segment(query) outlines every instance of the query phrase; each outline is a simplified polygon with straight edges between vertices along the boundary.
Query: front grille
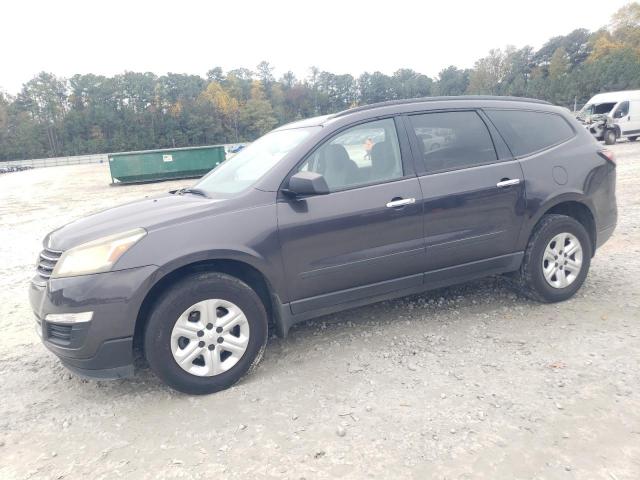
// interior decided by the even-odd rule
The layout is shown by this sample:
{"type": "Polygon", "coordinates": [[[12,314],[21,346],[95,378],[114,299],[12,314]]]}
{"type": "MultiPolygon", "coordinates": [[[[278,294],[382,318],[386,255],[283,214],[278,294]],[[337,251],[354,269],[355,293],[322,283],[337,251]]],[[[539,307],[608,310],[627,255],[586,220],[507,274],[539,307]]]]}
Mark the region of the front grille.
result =
{"type": "Polygon", "coordinates": [[[40,254],[37,266],[37,275],[46,281],[51,277],[52,272],[58,261],[63,252],[49,249],[44,249],[40,254]]]}
{"type": "Polygon", "coordinates": [[[60,343],[67,343],[71,341],[72,335],[72,325],[68,325],[54,324],[47,322],[47,336],[50,340],[57,341],[60,343]]]}

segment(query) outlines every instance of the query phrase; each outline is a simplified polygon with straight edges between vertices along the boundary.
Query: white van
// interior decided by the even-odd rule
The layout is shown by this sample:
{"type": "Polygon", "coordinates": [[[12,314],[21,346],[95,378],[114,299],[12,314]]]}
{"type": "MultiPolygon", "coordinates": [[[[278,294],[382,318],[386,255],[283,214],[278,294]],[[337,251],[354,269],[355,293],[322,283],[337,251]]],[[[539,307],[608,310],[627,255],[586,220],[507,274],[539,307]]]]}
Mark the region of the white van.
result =
{"type": "Polygon", "coordinates": [[[640,90],[623,91],[597,94],[591,98],[578,114],[579,119],[583,121],[591,132],[598,140],[602,140],[609,145],[615,143],[618,138],[625,137],[631,141],[635,141],[640,135],[640,90]]]}

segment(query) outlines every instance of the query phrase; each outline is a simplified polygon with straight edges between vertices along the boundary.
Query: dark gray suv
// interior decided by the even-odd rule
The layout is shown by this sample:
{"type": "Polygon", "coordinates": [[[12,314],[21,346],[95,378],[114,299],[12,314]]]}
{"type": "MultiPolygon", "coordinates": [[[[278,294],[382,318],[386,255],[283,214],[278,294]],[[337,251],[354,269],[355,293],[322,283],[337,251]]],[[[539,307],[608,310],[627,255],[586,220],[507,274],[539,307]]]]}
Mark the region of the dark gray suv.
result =
{"type": "Polygon", "coordinates": [[[616,225],[615,160],[564,110],[541,101],[504,97],[444,97],[382,103],[288,124],[264,136],[188,188],[117,207],[77,220],[47,235],[29,295],[44,344],[71,370],[93,378],[119,378],[133,374],[133,343],[141,345],[152,370],[171,387],[187,393],[204,394],[227,388],[256,366],[264,352],[270,325],[282,337],[295,322],[353,307],[496,274],[506,274],[523,293],[544,303],[569,299],[583,284],[595,251],[610,237],[616,225]]]}

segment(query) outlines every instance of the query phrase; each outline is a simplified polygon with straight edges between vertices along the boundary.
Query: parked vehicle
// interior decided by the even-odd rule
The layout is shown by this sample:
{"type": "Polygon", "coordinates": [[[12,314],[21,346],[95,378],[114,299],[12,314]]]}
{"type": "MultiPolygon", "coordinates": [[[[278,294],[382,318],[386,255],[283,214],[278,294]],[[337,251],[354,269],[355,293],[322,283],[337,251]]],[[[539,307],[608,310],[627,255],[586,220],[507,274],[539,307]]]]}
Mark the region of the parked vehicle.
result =
{"type": "Polygon", "coordinates": [[[416,132],[419,136],[424,145],[424,149],[427,151],[435,150],[441,148],[447,144],[449,140],[448,137],[451,132],[447,132],[443,135],[439,135],[432,130],[426,129],[429,131],[422,131],[416,132]]]}
{"type": "Polygon", "coordinates": [[[238,144],[229,148],[229,153],[233,153],[233,154],[237,153],[247,146],[244,144],[238,144]]]}
{"type": "Polygon", "coordinates": [[[269,327],[283,337],[296,322],[354,307],[495,274],[506,274],[523,293],[544,303],[570,299],[585,281],[593,253],[612,235],[617,219],[614,158],[565,110],[541,101],[507,97],[442,97],[371,105],[285,125],[257,140],[187,189],[123,205],[82,218],[47,234],[30,290],[30,299],[43,342],[71,370],[96,379],[121,377],[133,374],[133,345],[140,344],[152,370],[171,387],[187,393],[204,394],[227,388],[256,366],[265,351],[269,327]],[[448,141],[441,148],[429,150],[421,132],[446,132],[448,141]],[[361,133],[375,140],[368,162],[362,159],[361,133]]]}
{"type": "Polygon", "coordinates": [[[598,94],[591,98],[578,114],[578,118],[597,139],[603,141],[608,145],[614,144],[616,140],[625,137],[631,141],[635,141],[640,135],[640,90],[631,90],[598,94]]]}
{"type": "Polygon", "coordinates": [[[0,174],[16,172],[28,170],[33,168],[34,167],[23,165],[19,165],[3,166],[0,162],[0,174]]]}

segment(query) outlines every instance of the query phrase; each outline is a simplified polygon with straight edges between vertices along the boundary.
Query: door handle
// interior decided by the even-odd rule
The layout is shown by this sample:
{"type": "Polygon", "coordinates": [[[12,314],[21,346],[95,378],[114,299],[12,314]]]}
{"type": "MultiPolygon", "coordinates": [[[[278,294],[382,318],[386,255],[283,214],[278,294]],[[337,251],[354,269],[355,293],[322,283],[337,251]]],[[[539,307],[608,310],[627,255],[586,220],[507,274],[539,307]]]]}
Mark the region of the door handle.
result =
{"type": "Polygon", "coordinates": [[[388,208],[396,208],[416,203],[415,202],[415,198],[409,198],[405,199],[401,199],[393,200],[387,203],[386,206],[388,208]]]}
{"type": "Polygon", "coordinates": [[[520,183],[520,179],[515,178],[517,179],[505,179],[500,181],[495,185],[499,188],[506,188],[512,186],[517,185],[520,183]]]}

